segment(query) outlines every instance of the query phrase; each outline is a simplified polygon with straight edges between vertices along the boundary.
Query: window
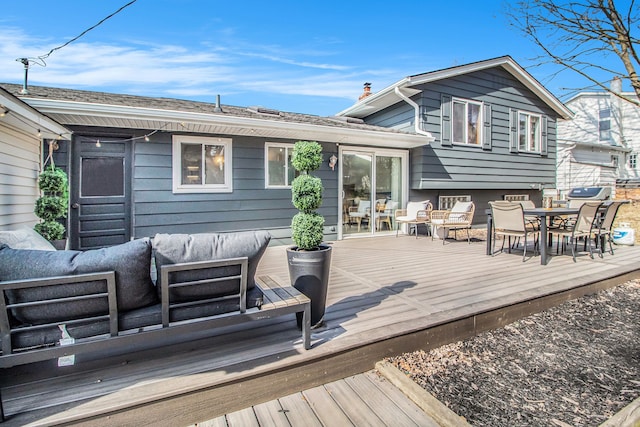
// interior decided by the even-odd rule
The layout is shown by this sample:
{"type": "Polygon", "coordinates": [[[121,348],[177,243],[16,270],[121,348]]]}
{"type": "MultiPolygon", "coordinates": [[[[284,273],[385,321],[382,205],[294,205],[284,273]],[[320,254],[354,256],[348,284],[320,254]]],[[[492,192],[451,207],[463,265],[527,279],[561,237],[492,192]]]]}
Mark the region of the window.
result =
{"type": "Polygon", "coordinates": [[[458,99],[454,98],[452,102],[452,141],[455,143],[472,145],[477,146],[481,146],[481,129],[482,119],[481,115],[482,109],[482,103],[458,99]]]}
{"type": "Polygon", "coordinates": [[[611,136],[611,130],[610,132],[611,127],[610,118],[611,112],[609,108],[599,110],[599,141],[609,141],[611,136]]]}
{"type": "Polygon", "coordinates": [[[518,112],[518,150],[522,152],[530,152],[539,153],[541,150],[541,116],[523,112],[518,112]]]}
{"type": "Polygon", "coordinates": [[[630,155],[629,153],[628,163],[628,167],[633,170],[635,170],[637,167],[637,153],[631,153],[630,155]]]}
{"type": "Polygon", "coordinates": [[[232,148],[231,139],[225,138],[215,138],[175,135],[173,139],[173,191],[179,193],[214,192],[232,192],[232,148]]]}
{"type": "Polygon", "coordinates": [[[265,188],[289,188],[297,173],[291,164],[291,156],[293,149],[293,144],[266,143],[265,148],[265,188]]]}

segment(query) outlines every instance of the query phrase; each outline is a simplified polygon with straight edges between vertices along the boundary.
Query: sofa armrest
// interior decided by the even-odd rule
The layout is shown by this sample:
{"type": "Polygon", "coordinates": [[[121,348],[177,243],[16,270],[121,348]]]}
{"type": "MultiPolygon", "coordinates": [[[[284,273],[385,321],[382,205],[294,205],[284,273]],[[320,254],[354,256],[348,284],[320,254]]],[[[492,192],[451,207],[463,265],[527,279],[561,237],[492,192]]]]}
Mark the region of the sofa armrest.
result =
{"type": "Polygon", "coordinates": [[[221,300],[231,298],[239,298],[240,313],[246,312],[246,303],[248,268],[248,257],[240,257],[209,261],[202,261],[163,265],[160,269],[161,281],[162,325],[167,328],[170,323],[170,313],[171,309],[221,300]],[[238,293],[205,299],[199,299],[183,302],[172,302],[170,296],[170,290],[177,288],[191,288],[206,287],[231,280],[238,280],[238,293]],[[185,280],[175,280],[173,273],[195,273],[199,270],[210,270],[219,268],[223,274],[212,277],[190,279],[187,275],[185,280]],[[230,272],[225,274],[225,269],[230,272]]]}
{"type": "Polygon", "coordinates": [[[118,336],[118,316],[115,271],[53,277],[17,280],[0,282],[0,336],[2,343],[2,351],[4,355],[12,353],[12,334],[19,330],[24,331],[41,329],[59,325],[73,324],[91,319],[109,319],[110,336],[118,336]],[[76,305],[80,302],[101,299],[107,298],[104,314],[91,314],[84,318],[71,317],[67,318],[62,317],[54,322],[31,325],[18,325],[10,320],[11,312],[23,308],[32,308],[45,305],[60,304],[72,304],[76,305]],[[47,297],[46,287],[54,286],[80,284],[88,282],[104,284],[93,292],[89,292],[85,294],[62,297],[47,297]],[[22,302],[12,302],[7,296],[8,292],[28,289],[40,288],[44,290],[41,297],[22,302]]]}

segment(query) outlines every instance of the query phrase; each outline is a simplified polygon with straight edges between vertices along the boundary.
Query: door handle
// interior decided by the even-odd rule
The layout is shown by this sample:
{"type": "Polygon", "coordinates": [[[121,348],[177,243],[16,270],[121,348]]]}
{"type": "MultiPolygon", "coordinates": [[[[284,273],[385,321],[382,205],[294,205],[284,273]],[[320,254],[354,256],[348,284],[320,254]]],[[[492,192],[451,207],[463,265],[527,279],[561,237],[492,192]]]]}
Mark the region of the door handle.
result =
{"type": "Polygon", "coordinates": [[[77,203],[73,203],[71,206],[72,209],[77,209],[81,206],[77,203]]]}

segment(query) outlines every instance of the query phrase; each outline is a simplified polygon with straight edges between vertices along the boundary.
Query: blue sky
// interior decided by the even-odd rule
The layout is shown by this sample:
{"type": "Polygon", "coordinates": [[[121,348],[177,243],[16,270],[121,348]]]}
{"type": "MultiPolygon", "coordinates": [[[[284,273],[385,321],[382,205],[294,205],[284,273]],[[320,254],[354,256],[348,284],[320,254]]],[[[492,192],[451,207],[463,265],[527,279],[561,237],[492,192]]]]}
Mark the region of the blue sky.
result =
{"type": "MultiPolygon", "coordinates": [[[[342,0],[304,1],[139,0],[74,42],[52,53],[45,59],[46,67],[32,65],[29,71],[29,84],[152,96],[162,96],[212,102],[219,93],[223,104],[242,106],[261,106],[288,111],[331,116],[356,102],[365,82],[371,82],[373,93],[407,76],[505,55],[510,55],[553,93],[562,99],[564,87],[576,87],[576,76],[566,72],[552,78],[554,69],[537,66],[531,59],[539,53],[535,46],[509,25],[504,3],[500,1],[475,1],[389,0],[369,1],[342,0]]],[[[23,0],[3,2],[0,25],[0,81],[23,84],[24,67],[15,58],[37,58],[75,37],[131,0],[23,0]]]]}

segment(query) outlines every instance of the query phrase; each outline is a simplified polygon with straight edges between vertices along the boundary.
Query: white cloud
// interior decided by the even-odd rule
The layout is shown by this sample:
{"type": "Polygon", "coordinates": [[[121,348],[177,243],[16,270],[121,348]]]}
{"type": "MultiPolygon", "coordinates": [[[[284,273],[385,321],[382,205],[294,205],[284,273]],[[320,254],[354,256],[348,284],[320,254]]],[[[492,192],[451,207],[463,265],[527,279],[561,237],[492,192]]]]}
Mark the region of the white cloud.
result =
{"type": "MultiPolygon", "coordinates": [[[[151,94],[158,96],[200,97],[209,95],[245,93],[252,98],[247,104],[259,102],[260,97],[257,93],[288,96],[313,96],[355,100],[362,91],[362,83],[375,75],[391,84],[400,75],[390,70],[369,70],[346,64],[338,64],[316,59],[331,56],[330,52],[313,51],[291,52],[279,46],[250,46],[246,43],[238,42],[239,49],[231,46],[201,45],[187,46],[151,43],[144,41],[131,41],[122,44],[90,43],[78,41],[53,52],[46,60],[46,67],[32,65],[29,74],[29,84],[69,87],[92,90],[121,91],[125,93],[151,94]]],[[[52,41],[29,37],[23,31],[13,28],[0,27],[0,38],[4,41],[0,47],[0,81],[22,83],[23,75],[22,65],[14,60],[21,57],[35,58],[49,51],[52,41]]]]}

